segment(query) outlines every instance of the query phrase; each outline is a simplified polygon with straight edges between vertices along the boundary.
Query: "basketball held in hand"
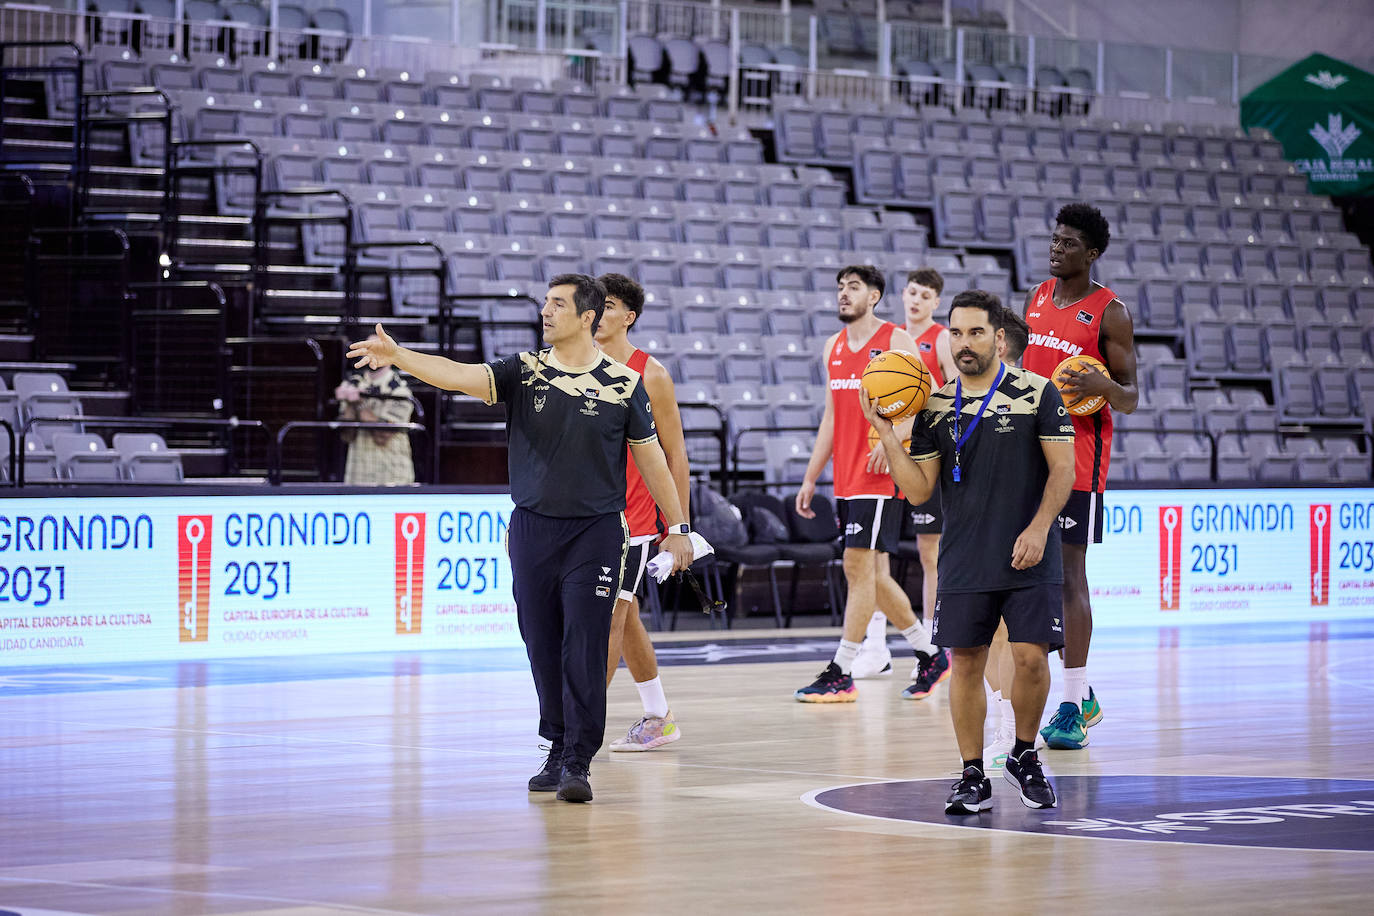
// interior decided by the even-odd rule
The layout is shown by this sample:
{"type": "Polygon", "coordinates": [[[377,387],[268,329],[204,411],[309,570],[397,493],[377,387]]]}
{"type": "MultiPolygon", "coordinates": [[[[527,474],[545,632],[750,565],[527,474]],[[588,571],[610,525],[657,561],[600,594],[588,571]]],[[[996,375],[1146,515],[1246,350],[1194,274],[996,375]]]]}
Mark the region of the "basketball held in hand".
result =
{"type": "Polygon", "coordinates": [[[1088,355],[1075,355],[1065,359],[1053,370],[1052,381],[1064,396],[1066,411],[1076,416],[1087,416],[1097,412],[1107,403],[1104,396],[1079,397],[1075,400],[1070,400],[1070,396],[1064,391],[1064,384],[1069,380],[1060,376],[1067,370],[1081,371],[1085,370],[1108,374],[1105,365],[1097,359],[1088,355]]]}
{"type": "Polygon", "coordinates": [[[877,402],[877,414],[895,423],[914,415],[926,405],[932,386],[932,377],[924,362],[916,356],[897,349],[878,354],[867,365],[862,376],[862,385],[865,392],[877,402]]]}

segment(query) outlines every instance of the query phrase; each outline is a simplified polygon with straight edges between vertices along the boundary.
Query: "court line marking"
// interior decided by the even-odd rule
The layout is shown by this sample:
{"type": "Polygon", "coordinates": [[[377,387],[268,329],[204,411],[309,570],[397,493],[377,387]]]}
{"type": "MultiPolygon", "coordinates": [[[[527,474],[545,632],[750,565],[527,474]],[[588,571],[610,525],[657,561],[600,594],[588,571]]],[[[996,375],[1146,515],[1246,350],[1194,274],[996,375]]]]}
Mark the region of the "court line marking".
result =
{"type": "Polygon", "coordinates": [[[1327,680],[1336,685],[1374,692],[1374,683],[1370,682],[1350,681],[1332,674],[1332,669],[1348,666],[1357,662],[1367,663],[1367,659],[1351,658],[1328,663],[1321,669],[1327,680]]]}
{"type": "MultiPolygon", "coordinates": [[[[249,733],[103,722],[98,723],[67,720],[5,716],[4,721],[40,723],[61,726],[90,727],[112,732],[120,730],[183,734],[197,736],[230,737],[260,740],[273,740],[382,749],[450,753],[458,755],[499,758],[523,759],[543,755],[529,752],[507,751],[487,751],[465,748],[368,742],[307,736],[249,733]]],[[[662,756],[660,765],[652,759],[642,761],[639,766],[658,765],[771,775],[862,780],[873,782],[908,781],[904,778],[855,774],[771,769],[686,762],[662,756]]]]}
{"type": "Polygon", "coordinates": [[[377,914],[384,916],[428,916],[420,912],[405,910],[383,909],[324,901],[251,894],[211,891],[198,892],[171,888],[126,885],[53,879],[16,878],[0,875],[0,881],[16,884],[31,884],[116,890],[123,892],[143,892],[163,895],[288,904],[298,906],[318,907],[356,913],[377,914]]]}
{"type": "MultiPolygon", "coordinates": [[[[1006,834],[1044,839],[1066,838],[1074,840],[1216,848],[1283,851],[1305,853],[1320,852],[1374,855],[1374,850],[1336,849],[1237,844],[1233,843],[1190,843],[1179,840],[1159,839],[1133,839],[1118,837],[1061,833],[1041,833],[997,827],[986,827],[930,821],[918,821],[847,811],[817,802],[816,797],[825,792],[872,783],[861,783],[833,786],[805,793],[799,798],[803,803],[817,810],[852,817],[918,826],[1006,834]]],[[[1096,776],[1177,777],[1201,776],[1238,779],[1334,779],[1374,783],[1374,779],[1364,779],[1357,777],[1322,777],[1258,776],[1227,774],[1181,774],[1113,773],[1109,774],[1090,774],[1096,776]]],[[[881,780],[881,782],[932,782],[943,781],[949,777],[895,780],[881,780]]],[[[1089,774],[1068,774],[1080,776],[1089,774]]]]}

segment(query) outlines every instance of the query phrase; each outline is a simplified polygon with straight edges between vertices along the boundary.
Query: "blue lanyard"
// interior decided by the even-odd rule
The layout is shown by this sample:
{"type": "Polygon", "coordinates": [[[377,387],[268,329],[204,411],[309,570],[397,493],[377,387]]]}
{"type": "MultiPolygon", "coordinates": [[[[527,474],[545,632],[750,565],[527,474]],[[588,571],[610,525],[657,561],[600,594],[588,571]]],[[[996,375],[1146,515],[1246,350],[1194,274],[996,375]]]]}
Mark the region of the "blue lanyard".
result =
{"type": "Polygon", "coordinates": [[[963,408],[961,376],[956,382],[956,386],[953,425],[954,447],[954,466],[952,470],[952,478],[955,483],[961,482],[960,454],[963,447],[979,424],[982,417],[1005,375],[1006,365],[1001,362],[998,374],[981,403],[975,416],[965,431],[961,434],[959,430],[959,421],[963,408]]]}

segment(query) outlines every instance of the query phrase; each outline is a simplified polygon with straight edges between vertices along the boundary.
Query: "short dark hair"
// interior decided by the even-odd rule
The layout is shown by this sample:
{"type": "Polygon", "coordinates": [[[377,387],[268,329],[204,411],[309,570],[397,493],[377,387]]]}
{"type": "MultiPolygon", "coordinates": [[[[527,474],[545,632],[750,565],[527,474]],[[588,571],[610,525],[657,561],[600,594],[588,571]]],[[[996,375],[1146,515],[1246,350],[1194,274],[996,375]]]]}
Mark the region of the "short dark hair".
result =
{"type": "Polygon", "coordinates": [[[642,313],[645,302],[645,291],[639,283],[625,275],[618,273],[607,273],[598,278],[599,282],[605,287],[607,296],[619,299],[636,317],[636,321],[642,313]]]}
{"type": "Polygon", "coordinates": [[[594,277],[584,274],[568,273],[555,276],[548,282],[549,289],[563,285],[570,285],[575,288],[574,302],[578,316],[588,311],[592,311],[596,314],[591,329],[594,333],[603,314],[607,294],[606,287],[594,277]]]}
{"type": "Polygon", "coordinates": [[[861,280],[865,285],[878,291],[881,299],[885,292],[885,280],[881,271],[871,265],[856,264],[843,267],[836,274],[836,283],[842,282],[845,277],[852,275],[861,280]]]}
{"type": "Polygon", "coordinates": [[[1082,202],[1068,204],[1060,208],[1056,216],[1056,223],[1081,231],[1089,248],[1097,250],[1100,255],[1106,252],[1110,239],[1109,223],[1099,209],[1082,202]]]}
{"type": "Polygon", "coordinates": [[[1008,308],[1003,308],[1001,318],[1001,326],[1003,330],[1006,345],[1005,362],[1014,363],[1021,359],[1028,344],[1029,338],[1029,328],[1027,323],[1020,315],[1008,308]]]}
{"type": "Polygon", "coordinates": [[[953,299],[950,305],[950,313],[959,308],[971,308],[983,310],[988,314],[990,324],[995,331],[1004,327],[1004,311],[999,297],[992,293],[981,290],[966,290],[957,294],[953,299]]]}
{"type": "Polygon", "coordinates": [[[926,267],[922,267],[908,273],[905,281],[908,285],[913,283],[933,289],[937,295],[942,293],[944,286],[944,279],[937,269],[926,267]]]}

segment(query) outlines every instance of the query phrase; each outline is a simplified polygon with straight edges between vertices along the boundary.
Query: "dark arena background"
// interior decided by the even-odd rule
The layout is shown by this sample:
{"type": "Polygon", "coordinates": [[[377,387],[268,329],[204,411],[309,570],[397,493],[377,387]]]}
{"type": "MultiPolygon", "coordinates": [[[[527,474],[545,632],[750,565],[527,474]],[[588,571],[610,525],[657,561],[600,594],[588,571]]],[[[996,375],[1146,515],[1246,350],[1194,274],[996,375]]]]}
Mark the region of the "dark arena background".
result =
{"type": "MultiPolygon", "coordinates": [[[[751,913],[906,912],[1368,912],[1374,892],[1374,547],[1374,74],[1368,0],[923,0],[484,0],[56,0],[0,6],[0,855],[0,916],[167,914],[751,913]],[[1089,670],[1105,716],[1085,749],[1041,751],[1060,806],[1032,811],[996,772],[991,810],[967,818],[943,814],[959,766],[945,685],[916,703],[900,696],[912,652],[892,631],[893,673],[859,681],[856,703],[808,706],[791,696],[835,653],[845,592],[837,523],[823,500],[820,534],[792,509],[827,398],[823,344],[838,328],[834,277],[842,265],[872,264],[888,281],[877,315],[902,324],[907,272],[934,267],[944,278],[940,323],[955,292],[987,289],[1016,312],[1048,273],[1055,213],[1078,200],[1102,210],[1112,237],[1092,273],[1124,302],[1133,321],[1141,406],[1118,414],[1100,543],[1087,552],[1096,631],[1089,670]],[[681,410],[697,508],[712,490],[746,512],[775,506],[783,534],[759,525],[697,567],[704,599],[678,581],[642,586],[642,609],[683,740],[647,754],[598,753],[591,805],[568,805],[525,788],[542,761],[534,687],[516,623],[505,537],[510,518],[504,409],[399,376],[384,419],[357,411],[345,350],[380,322],[402,345],[474,363],[540,347],[547,281],[565,272],[628,274],[648,291],[630,340],[670,370],[681,410]],[[415,482],[376,487],[351,476],[350,448],[409,442],[415,482]]],[[[633,679],[623,669],[609,688],[607,743],[641,716],[633,679]]],[[[923,572],[911,526],[891,566],[919,612],[923,572]]],[[[1058,703],[1062,665],[1053,657],[1049,714],[1058,703]]]]}

